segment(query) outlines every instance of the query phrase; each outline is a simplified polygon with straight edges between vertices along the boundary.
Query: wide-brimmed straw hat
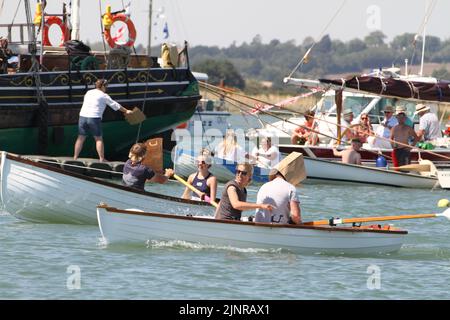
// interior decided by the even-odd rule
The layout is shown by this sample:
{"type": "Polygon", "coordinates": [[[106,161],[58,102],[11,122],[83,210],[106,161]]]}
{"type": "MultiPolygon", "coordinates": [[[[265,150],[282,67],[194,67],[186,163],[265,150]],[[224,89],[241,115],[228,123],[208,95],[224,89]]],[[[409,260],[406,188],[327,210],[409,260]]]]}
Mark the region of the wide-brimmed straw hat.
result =
{"type": "Polygon", "coordinates": [[[406,108],[403,106],[397,106],[395,110],[395,114],[397,115],[401,113],[407,114],[406,113],[406,108]]]}
{"type": "Polygon", "coordinates": [[[393,107],[389,105],[388,105],[384,108],[383,112],[389,112],[393,113],[394,111],[393,107]]]}
{"type": "Polygon", "coordinates": [[[417,103],[416,108],[414,115],[415,115],[421,112],[425,111],[429,111],[430,109],[430,107],[424,104],[418,104],[417,103]]]}
{"type": "Polygon", "coordinates": [[[301,153],[296,152],[292,152],[275,166],[270,173],[270,175],[274,175],[278,172],[290,183],[295,186],[305,179],[306,179],[306,173],[303,156],[301,153]]]}

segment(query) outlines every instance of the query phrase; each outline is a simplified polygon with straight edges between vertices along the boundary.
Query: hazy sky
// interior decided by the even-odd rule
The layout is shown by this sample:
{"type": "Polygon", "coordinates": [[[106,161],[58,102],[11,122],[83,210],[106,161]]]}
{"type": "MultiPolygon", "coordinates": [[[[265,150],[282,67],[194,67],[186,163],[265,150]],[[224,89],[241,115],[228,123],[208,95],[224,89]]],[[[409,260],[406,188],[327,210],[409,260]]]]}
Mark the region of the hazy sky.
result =
{"type": "MultiPolygon", "coordinates": [[[[418,32],[423,21],[428,3],[437,2],[427,27],[427,34],[439,36],[443,39],[450,38],[450,26],[447,22],[450,11],[450,0],[328,0],[324,1],[296,0],[153,0],[154,22],[152,39],[153,44],[164,42],[162,28],[167,21],[170,36],[169,40],[181,43],[185,38],[191,46],[202,45],[226,47],[235,41],[238,45],[244,42],[250,42],[257,34],[261,35],[264,44],[275,38],[281,41],[295,40],[298,45],[309,35],[318,40],[324,29],[341,6],[345,2],[342,9],[325,32],[335,39],[347,40],[357,37],[362,38],[372,31],[381,30],[391,40],[394,36],[407,32],[414,33],[418,32]]],[[[148,0],[81,0],[81,38],[92,42],[101,40],[99,2],[101,2],[104,13],[106,4],[111,4],[113,11],[122,9],[122,5],[131,2],[132,18],[138,30],[136,43],[147,46],[148,22],[148,0]]],[[[3,9],[0,15],[0,23],[10,23],[19,0],[0,0],[0,8],[3,1],[3,9]]],[[[48,0],[48,13],[60,13],[62,0],[48,0]]],[[[25,16],[21,11],[15,22],[24,22],[25,16]]],[[[31,0],[33,8],[37,0],[31,0]]],[[[3,34],[5,29],[0,29],[3,34]]]]}

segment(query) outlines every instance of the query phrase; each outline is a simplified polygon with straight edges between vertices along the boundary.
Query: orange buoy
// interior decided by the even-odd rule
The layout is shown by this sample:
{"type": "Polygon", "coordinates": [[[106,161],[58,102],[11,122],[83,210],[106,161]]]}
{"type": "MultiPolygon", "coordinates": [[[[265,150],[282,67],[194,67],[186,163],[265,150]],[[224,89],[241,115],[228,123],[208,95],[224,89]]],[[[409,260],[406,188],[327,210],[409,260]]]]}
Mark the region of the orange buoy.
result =
{"type": "Polygon", "coordinates": [[[134,24],[130,18],[127,15],[123,14],[116,14],[112,16],[112,21],[111,25],[105,27],[104,35],[106,40],[108,44],[111,48],[115,48],[119,46],[115,41],[111,35],[110,28],[113,23],[117,21],[121,21],[127,25],[129,37],[127,42],[123,46],[131,47],[133,46],[136,39],[136,30],[134,24]]]}
{"type": "Polygon", "coordinates": [[[43,44],[46,46],[50,46],[52,45],[49,38],[49,30],[51,26],[51,25],[56,24],[60,27],[62,34],[61,42],[58,46],[62,47],[66,41],[70,40],[70,33],[68,28],[66,24],[64,24],[63,20],[60,18],[56,16],[49,16],[45,18],[45,22],[43,32],[43,44]]]}

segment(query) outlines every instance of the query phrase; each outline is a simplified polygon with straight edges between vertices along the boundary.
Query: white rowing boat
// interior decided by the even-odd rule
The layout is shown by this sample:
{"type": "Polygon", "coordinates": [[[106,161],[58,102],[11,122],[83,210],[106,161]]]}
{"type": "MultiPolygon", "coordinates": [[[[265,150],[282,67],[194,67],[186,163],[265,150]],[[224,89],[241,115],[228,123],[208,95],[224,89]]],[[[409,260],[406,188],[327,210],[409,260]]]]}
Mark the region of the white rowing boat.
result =
{"type": "Polygon", "coordinates": [[[3,206],[3,210],[20,219],[37,222],[85,224],[97,224],[97,220],[95,208],[101,201],[107,201],[115,206],[128,207],[174,214],[186,214],[193,210],[197,213],[211,214],[213,208],[207,203],[182,199],[138,190],[132,188],[67,171],[4,152],[2,152],[0,170],[1,174],[0,193],[3,206]]]}
{"type": "Polygon", "coordinates": [[[380,228],[292,225],[257,223],[245,221],[217,220],[210,217],[194,217],[138,211],[134,209],[124,210],[114,208],[105,205],[97,207],[97,216],[101,233],[107,243],[130,242],[145,243],[150,240],[163,241],[175,240],[219,246],[226,246],[242,248],[283,249],[299,253],[349,253],[360,254],[392,252],[400,249],[407,231],[392,229],[388,230],[380,228]]]}

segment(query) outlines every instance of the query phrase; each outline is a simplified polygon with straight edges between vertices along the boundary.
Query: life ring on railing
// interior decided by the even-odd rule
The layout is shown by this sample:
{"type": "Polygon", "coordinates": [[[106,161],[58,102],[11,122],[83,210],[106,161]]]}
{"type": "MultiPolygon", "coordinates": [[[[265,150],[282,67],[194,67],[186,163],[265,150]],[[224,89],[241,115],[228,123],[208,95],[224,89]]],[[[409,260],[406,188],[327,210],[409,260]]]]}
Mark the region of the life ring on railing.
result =
{"type": "Polygon", "coordinates": [[[134,24],[129,16],[128,16],[124,14],[114,14],[116,15],[112,15],[112,21],[111,25],[107,26],[105,26],[105,30],[104,33],[105,39],[110,47],[112,48],[116,48],[120,46],[114,40],[111,35],[111,26],[114,22],[119,21],[123,22],[127,25],[129,37],[127,42],[123,45],[131,48],[134,44],[136,39],[136,30],[134,24]]]}
{"type": "Polygon", "coordinates": [[[56,16],[47,16],[49,17],[45,17],[45,22],[43,30],[43,45],[47,46],[51,46],[52,45],[49,38],[49,30],[51,26],[51,25],[56,24],[60,27],[62,34],[61,42],[58,46],[62,47],[66,41],[70,40],[70,32],[66,24],[64,24],[63,20],[60,18],[56,16]]]}

